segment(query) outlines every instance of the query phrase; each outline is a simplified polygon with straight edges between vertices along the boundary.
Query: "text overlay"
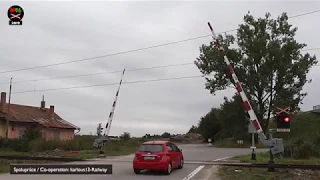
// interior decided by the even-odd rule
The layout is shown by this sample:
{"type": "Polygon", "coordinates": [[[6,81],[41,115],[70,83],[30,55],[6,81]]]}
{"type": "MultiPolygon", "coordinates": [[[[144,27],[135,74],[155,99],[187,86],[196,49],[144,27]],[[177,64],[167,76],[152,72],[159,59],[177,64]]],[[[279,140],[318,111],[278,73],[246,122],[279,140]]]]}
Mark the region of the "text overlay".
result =
{"type": "Polygon", "coordinates": [[[97,165],[83,164],[11,164],[10,167],[10,174],[112,174],[112,165],[110,164],[101,164],[97,165]]]}

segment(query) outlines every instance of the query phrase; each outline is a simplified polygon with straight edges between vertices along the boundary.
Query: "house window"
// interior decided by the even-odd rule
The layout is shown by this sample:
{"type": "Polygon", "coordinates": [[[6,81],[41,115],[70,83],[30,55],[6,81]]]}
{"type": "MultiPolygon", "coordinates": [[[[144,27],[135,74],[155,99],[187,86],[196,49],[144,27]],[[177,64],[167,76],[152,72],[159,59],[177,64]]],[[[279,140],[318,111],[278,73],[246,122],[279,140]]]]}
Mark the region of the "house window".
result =
{"type": "Polygon", "coordinates": [[[19,138],[22,138],[25,132],[25,130],[19,130],[19,138]]]}
{"type": "Polygon", "coordinates": [[[56,130],[55,132],[54,130],[53,137],[54,139],[59,140],[60,140],[60,131],[56,130]]]}

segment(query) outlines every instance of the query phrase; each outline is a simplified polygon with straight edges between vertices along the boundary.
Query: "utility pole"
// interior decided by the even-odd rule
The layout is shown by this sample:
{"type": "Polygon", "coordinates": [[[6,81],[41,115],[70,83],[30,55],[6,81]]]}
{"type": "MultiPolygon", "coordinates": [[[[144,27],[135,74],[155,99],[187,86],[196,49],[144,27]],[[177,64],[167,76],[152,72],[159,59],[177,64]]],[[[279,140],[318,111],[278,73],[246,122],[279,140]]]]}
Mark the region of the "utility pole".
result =
{"type": "MultiPolygon", "coordinates": [[[[10,109],[11,97],[12,83],[12,76],[10,79],[9,95],[8,110],[7,114],[9,115],[10,113],[10,109]]],[[[9,120],[10,119],[6,118],[6,139],[8,139],[9,124],[9,120]]]]}

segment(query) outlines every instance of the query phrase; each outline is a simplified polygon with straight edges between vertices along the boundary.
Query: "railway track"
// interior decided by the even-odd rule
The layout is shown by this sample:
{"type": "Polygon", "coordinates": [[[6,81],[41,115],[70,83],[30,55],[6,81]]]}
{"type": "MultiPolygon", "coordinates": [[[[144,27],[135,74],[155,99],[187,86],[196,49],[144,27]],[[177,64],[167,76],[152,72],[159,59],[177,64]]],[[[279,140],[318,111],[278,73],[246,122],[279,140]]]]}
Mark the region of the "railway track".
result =
{"type": "MultiPolygon", "coordinates": [[[[133,161],[131,160],[111,159],[102,158],[96,159],[90,159],[86,160],[77,158],[57,157],[42,157],[22,156],[0,156],[0,159],[15,160],[39,160],[64,162],[85,161],[96,161],[117,162],[127,162],[129,163],[133,161]]],[[[260,163],[237,163],[233,162],[217,161],[185,161],[185,164],[189,164],[208,165],[217,165],[224,166],[237,167],[258,168],[268,168],[268,164],[260,163]]],[[[276,168],[282,168],[299,169],[303,169],[320,170],[320,164],[316,165],[308,164],[290,164],[276,163],[276,161],[273,167],[276,168]]]]}
{"type": "MultiPolygon", "coordinates": [[[[282,164],[275,164],[271,167],[278,168],[295,169],[303,169],[316,170],[320,170],[320,165],[316,165],[306,164],[302,165],[296,164],[284,164],[280,163],[282,164]]],[[[224,166],[242,167],[262,168],[268,168],[268,164],[256,164],[252,163],[252,164],[239,163],[237,164],[218,164],[224,166]]]]}
{"type": "Polygon", "coordinates": [[[0,159],[15,160],[37,160],[42,161],[40,160],[49,161],[67,162],[80,161],[85,161],[84,159],[76,158],[59,157],[44,157],[28,156],[6,156],[0,155],[0,159]]]}
{"type": "MultiPolygon", "coordinates": [[[[207,165],[211,165],[230,166],[236,167],[259,168],[268,168],[268,164],[260,163],[234,163],[228,162],[210,161],[197,162],[195,161],[187,161],[186,164],[196,164],[207,165]]],[[[272,166],[275,168],[280,168],[299,169],[307,169],[316,170],[320,170],[320,164],[317,165],[313,164],[288,164],[280,163],[276,163],[272,166]]]]}

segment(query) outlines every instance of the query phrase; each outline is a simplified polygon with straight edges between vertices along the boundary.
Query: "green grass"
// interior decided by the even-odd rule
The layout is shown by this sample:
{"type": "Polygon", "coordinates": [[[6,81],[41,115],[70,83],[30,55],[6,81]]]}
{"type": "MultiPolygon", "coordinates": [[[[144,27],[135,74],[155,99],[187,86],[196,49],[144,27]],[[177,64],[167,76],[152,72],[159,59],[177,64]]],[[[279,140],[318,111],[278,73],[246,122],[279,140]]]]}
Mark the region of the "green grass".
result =
{"type": "MultiPolygon", "coordinates": [[[[218,176],[223,180],[234,180],[235,178],[238,180],[303,180],[301,179],[315,180],[319,179],[320,175],[320,171],[303,170],[295,169],[278,169],[274,172],[268,172],[266,168],[254,168],[232,167],[220,167],[218,172],[218,176]]],[[[256,160],[251,160],[251,154],[249,155],[236,156],[230,159],[236,161],[247,163],[267,163],[269,160],[269,153],[268,152],[264,153],[256,153],[256,160]]],[[[301,159],[285,158],[279,158],[275,157],[273,161],[277,164],[283,163],[294,164],[320,164],[320,158],[301,159]]]]}
{"type": "Polygon", "coordinates": [[[112,150],[108,149],[105,150],[105,154],[108,156],[117,156],[128,155],[133,153],[136,152],[139,146],[133,146],[131,147],[120,147],[116,150],[112,150]]]}
{"type": "Polygon", "coordinates": [[[266,168],[251,168],[231,167],[220,167],[218,171],[218,175],[221,180],[235,180],[233,179],[242,180],[318,180],[320,176],[320,171],[303,170],[295,169],[278,169],[277,168],[275,172],[268,172],[266,168]]]}
{"type": "Polygon", "coordinates": [[[0,154],[2,155],[21,156],[32,156],[51,157],[66,157],[75,158],[88,159],[96,157],[99,152],[95,150],[87,150],[79,151],[79,153],[77,154],[69,154],[69,151],[54,151],[36,152],[18,152],[6,149],[7,150],[0,150],[0,154]]]}
{"type": "MultiPolygon", "coordinates": [[[[52,157],[68,157],[84,159],[89,159],[99,157],[99,150],[84,150],[78,152],[80,153],[76,154],[69,154],[69,151],[56,150],[52,151],[36,152],[19,152],[13,151],[9,149],[0,149],[0,154],[3,155],[31,156],[52,157]]],[[[104,151],[106,156],[115,156],[128,155],[134,153],[138,148],[141,142],[141,140],[129,140],[127,141],[117,142],[113,142],[111,141],[105,144],[104,151]]],[[[0,173],[9,173],[10,163],[47,163],[50,161],[22,161],[14,160],[16,161],[2,160],[0,158],[0,173]]],[[[54,162],[57,163],[59,162],[54,162]]]]}
{"type": "MultiPolygon", "coordinates": [[[[267,163],[269,160],[269,153],[257,153],[256,156],[256,160],[251,160],[251,153],[250,155],[236,156],[230,159],[233,160],[249,163],[267,163]]],[[[297,164],[320,164],[320,158],[301,159],[287,158],[279,158],[275,157],[274,160],[275,163],[280,163],[297,164]]]]}

